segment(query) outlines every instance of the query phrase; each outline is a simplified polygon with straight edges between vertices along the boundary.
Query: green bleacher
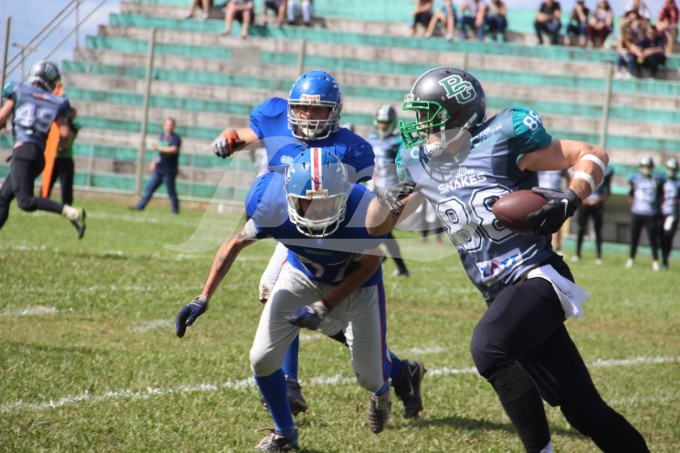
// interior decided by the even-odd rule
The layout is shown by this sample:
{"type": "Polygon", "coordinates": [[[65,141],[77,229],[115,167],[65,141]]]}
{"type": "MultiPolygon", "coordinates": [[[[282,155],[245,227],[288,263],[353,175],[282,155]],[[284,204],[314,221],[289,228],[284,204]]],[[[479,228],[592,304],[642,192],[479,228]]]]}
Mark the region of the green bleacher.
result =
{"type": "MultiPolygon", "coordinates": [[[[66,85],[66,94],[79,109],[79,121],[84,129],[75,146],[76,160],[101,163],[91,175],[77,175],[76,186],[127,192],[134,191],[134,172],[129,171],[137,160],[137,148],[129,142],[140,135],[143,94],[127,85],[110,83],[110,79],[143,82],[147,73],[143,61],[148,50],[147,31],[154,27],[160,31],[155,49],[157,57],[166,57],[165,64],[156,63],[151,80],[178,88],[149,96],[152,119],[147,125],[147,134],[154,137],[161,129],[161,118],[171,112],[184,112],[187,118],[212,117],[213,123],[198,120],[178,125],[178,133],[196,145],[191,149],[185,146],[179,160],[188,175],[193,169],[206,171],[224,163],[203,152],[224,126],[215,125],[214,118],[241,118],[245,125],[250,109],[267,93],[285,93],[293,82],[298,64],[298,51],[301,40],[318,46],[306,53],[304,68],[327,68],[339,76],[346,100],[342,120],[365,132],[373,122],[367,106],[385,102],[399,104],[409,85],[402,82],[405,75],[413,78],[433,66],[428,55],[449,54],[453,61],[467,61],[468,69],[495,93],[487,98],[491,112],[515,104],[527,105],[561,125],[549,131],[555,136],[600,144],[598,128],[579,129],[578,121],[599,125],[603,114],[601,98],[607,86],[602,67],[615,61],[615,51],[556,46],[530,46],[515,42],[502,43],[418,38],[397,34],[369,34],[319,27],[265,27],[255,24],[246,43],[238,39],[238,22],[229,38],[217,38],[224,25],[223,20],[180,20],[188,5],[186,0],[144,0],[135,2],[137,13],[113,13],[98,36],[87,36],[85,48],[74,60],[63,62],[64,80],[86,75],[99,84],[92,86],[66,85]],[[256,73],[242,70],[241,59],[248,48],[257,48],[250,63],[267,69],[256,73]],[[516,93],[527,86],[563,92],[561,97],[516,93]],[[219,89],[226,94],[218,97],[186,95],[187,87],[205,87],[206,94],[219,89]],[[390,83],[363,83],[358,75],[390,77],[390,83]],[[426,56],[419,59],[389,58],[402,52],[420,52],[426,56]],[[253,94],[248,98],[230,99],[230,90],[253,94]],[[493,66],[483,60],[488,57],[507,62],[506,67],[493,66]],[[110,134],[121,146],[100,141],[101,134],[110,134]],[[113,163],[125,163],[125,171],[115,172],[113,163]],[[374,49],[385,49],[385,58],[376,58],[374,49]],[[125,63],[125,56],[137,56],[136,63],[125,63]],[[342,77],[353,75],[353,83],[345,83],[342,77]],[[122,109],[130,115],[105,113],[122,109]],[[104,63],[109,53],[116,63],[104,63]],[[555,66],[565,67],[564,71],[554,71],[555,66]],[[530,60],[532,71],[524,69],[530,60]],[[567,119],[578,119],[572,126],[567,119]]],[[[616,192],[626,193],[625,178],[634,169],[638,154],[644,152],[659,157],[680,152],[680,128],[680,110],[676,101],[680,96],[680,82],[674,80],[614,79],[610,87],[616,101],[609,108],[610,134],[605,138],[617,168],[616,192]]],[[[315,0],[317,15],[328,20],[391,22],[396,27],[406,27],[413,4],[412,0],[342,0],[315,0]]],[[[179,181],[180,195],[209,198],[218,190],[217,183],[191,182],[182,177],[179,181]]],[[[532,33],[533,10],[509,10],[510,30],[522,33],[532,33]]],[[[254,176],[256,170],[248,159],[241,159],[223,171],[254,176]]],[[[237,201],[245,197],[246,183],[228,189],[220,188],[219,193],[237,201]]],[[[670,73],[680,72],[680,56],[672,55],[664,69],[670,73]]],[[[6,135],[0,141],[0,149],[12,146],[6,135]]],[[[146,149],[145,159],[148,163],[155,152],[146,149]]],[[[0,164],[0,177],[7,172],[7,164],[0,164]]]]}

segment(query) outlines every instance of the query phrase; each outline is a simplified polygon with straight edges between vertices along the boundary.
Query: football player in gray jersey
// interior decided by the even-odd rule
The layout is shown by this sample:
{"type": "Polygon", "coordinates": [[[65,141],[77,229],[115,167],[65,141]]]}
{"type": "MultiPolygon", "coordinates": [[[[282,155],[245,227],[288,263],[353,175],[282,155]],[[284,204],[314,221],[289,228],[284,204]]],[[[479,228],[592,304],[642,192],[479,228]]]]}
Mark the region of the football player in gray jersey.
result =
{"type": "MultiPolygon", "coordinates": [[[[384,104],[377,111],[374,118],[374,131],[365,139],[373,148],[375,156],[375,163],[373,176],[371,180],[373,191],[379,193],[398,184],[398,178],[395,160],[401,144],[401,136],[395,132],[398,119],[396,110],[391,104],[384,104]]],[[[387,237],[385,244],[397,267],[392,275],[400,277],[406,277],[410,275],[401,254],[400,248],[391,231],[387,237]]]]}
{"type": "Polygon", "coordinates": [[[484,90],[478,80],[466,71],[449,67],[437,67],[421,75],[405,98],[403,109],[416,112],[416,122],[399,122],[405,146],[397,160],[398,172],[404,184],[388,190],[372,201],[365,222],[371,234],[385,234],[423,195],[433,204],[452,242],[456,246],[468,276],[485,298],[488,308],[475,327],[471,341],[471,353],[478,372],[489,381],[528,452],[551,452],[552,442],[542,400],[559,407],[569,423],[606,452],[648,452],[644,438],[627,420],[604,402],[593,383],[586,366],[564,324],[566,317],[582,315],[581,305],[589,294],[576,285],[568,266],[551,247],[550,238],[601,182],[608,163],[608,156],[601,148],[578,141],[554,139],[546,132],[538,113],[523,107],[510,107],[487,120],[484,90]],[[509,230],[497,221],[490,208],[499,197],[521,189],[531,189],[548,200],[545,206],[530,215],[539,221],[534,234],[522,235],[509,230]],[[559,191],[537,187],[537,171],[570,168],[574,173],[567,190],[559,191]]]}
{"type": "Polygon", "coordinates": [[[76,229],[80,240],[83,236],[85,229],[85,211],[65,204],[61,204],[49,199],[33,196],[34,181],[41,173],[45,165],[44,152],[49,131],[53,122],[58,125],[60,133],[60,146],[67,149],[72,139],[67,119],[70,109],[68,101],[63,97],[51,93],[61,78],[57,66],[50,62],[41,61],[33,65],[29,77],[29,83],[15,85],[10,83],[3,89],[2,97],[7,99],[0,109],[0,128],[4,127],[9,117],[13,115],[13,131],[15,140],[10,171],[0,188],[0,229],[9,217],[9,207],[12,200],[16,197],[19,208],[28,212],[39,210],[60,214],[69,219],[76,229]]]}

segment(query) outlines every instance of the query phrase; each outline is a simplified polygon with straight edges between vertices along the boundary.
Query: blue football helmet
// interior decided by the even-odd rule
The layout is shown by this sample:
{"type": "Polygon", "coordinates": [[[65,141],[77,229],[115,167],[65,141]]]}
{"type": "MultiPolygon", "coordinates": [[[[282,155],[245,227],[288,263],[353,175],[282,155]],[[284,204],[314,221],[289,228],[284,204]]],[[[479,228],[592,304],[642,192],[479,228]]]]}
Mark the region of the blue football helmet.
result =
{"type": "Polygon", "coordinates": [[[48,91],[52,92],[61,78],[61,76],[58,67],[53,63],[46,61],[39,61],[33,65],[29,74],[29,83],[34,84],[38,84],[48,91]]]}
{"type": "Polygon", "coordinates": [[[325,138],[338,129],[340,116],[342,108],[342,93],[339,85],[330,73],[320,70],[314,70],[305,73],[297,79],[290,91],[288,101],[288,126],[292,131],[293,136],[303,140],[316,140],[325,138]],[[331,108],[327,119],[300,119],[298,109],[303,106],[321,106],[331,108]]]}
{"type": "Polygon", "coordinates": [[[296,157],[291,165],[287,168],[285,176],[285,188],[288,205],[288,215],[291,222],[296,226],[298,231],[308,237],[319,238],[328,236],[334,233],[345,218],[349,186],[347,171],[344,165],[332,151],[333,147],[306,149],[296,157]]]}

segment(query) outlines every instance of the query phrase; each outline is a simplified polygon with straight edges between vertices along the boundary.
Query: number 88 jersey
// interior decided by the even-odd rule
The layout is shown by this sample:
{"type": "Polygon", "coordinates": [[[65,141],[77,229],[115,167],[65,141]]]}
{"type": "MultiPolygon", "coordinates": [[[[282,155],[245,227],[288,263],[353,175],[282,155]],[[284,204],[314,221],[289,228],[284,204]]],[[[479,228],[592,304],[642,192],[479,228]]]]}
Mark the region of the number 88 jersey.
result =
{"type": "Polygon", "coordinates": [[[494,202],[505,194],[522,189],[530,189],[537,185],[537,172],[519,170],[517,163],[524,154],[547,147],[552,139],[543,127],[541,117],[535,112],[522,107],[512,107],[502,111],[476,128],[471,138],[468,156],[455,158],[446,153],[430,158],[422,146],[401,150],[397,164],[401,179],[414,181],[435,209],[451,240],[457,248],[468,276],[489,302],[504,288],[521,278],[526,272],[554,255],[550,245],[550,235],[520,235],[505,228],[494,216],[491,209],[494,202]]]}

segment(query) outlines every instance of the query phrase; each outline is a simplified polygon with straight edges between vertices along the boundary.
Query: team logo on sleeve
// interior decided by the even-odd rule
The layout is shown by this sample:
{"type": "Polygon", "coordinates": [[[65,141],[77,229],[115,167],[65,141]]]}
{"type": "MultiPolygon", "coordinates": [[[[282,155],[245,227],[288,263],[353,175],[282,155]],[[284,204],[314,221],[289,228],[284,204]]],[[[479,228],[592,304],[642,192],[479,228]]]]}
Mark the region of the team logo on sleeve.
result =
{"type": "Polygon", "coordinates": [[[477,94],[474,87],[471,82],[463,80],[459,75],[455,74],[440,80],[438,83],[445,89],[447,98],[451,98],[455,97],[460,104],[464,104],[471,101],[476,98],[477,94]]]}

